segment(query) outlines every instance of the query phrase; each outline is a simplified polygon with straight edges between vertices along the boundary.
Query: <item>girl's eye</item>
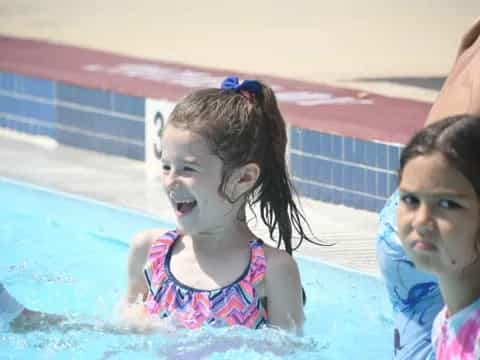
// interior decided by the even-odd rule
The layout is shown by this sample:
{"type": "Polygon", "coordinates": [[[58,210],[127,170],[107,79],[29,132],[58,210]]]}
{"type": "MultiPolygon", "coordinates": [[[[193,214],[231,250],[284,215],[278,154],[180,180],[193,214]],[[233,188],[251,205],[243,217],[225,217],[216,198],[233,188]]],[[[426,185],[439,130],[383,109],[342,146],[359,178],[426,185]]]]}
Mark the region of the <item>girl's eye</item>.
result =
{"type": "Polygon", "coordinates": [[[443,199],[439,201],[439,205],[441,208],[448,209],[457,209],[461,208],[461,205],[454,201],[450,200],[443,199]]]}
{"type": "Polygon", "coordinates": [[[195,171],[196,170],[190,167],[184,167],[184,171],[191,172],[195,171]]]}
{"type": "Polygon", "coordinates": [[[165,171],[169,171],[171,168],[171,166],[167,164],[163,164],[162,166],[162,170],[165,171]]]}
{"type": "Polygon", "coordinates": [[[402,195],[401,200],[402,202],[409,207],[413,207],[418,205],[419,201],[416,197],[410,194],[407,194],[403,196],[402,195]]]}

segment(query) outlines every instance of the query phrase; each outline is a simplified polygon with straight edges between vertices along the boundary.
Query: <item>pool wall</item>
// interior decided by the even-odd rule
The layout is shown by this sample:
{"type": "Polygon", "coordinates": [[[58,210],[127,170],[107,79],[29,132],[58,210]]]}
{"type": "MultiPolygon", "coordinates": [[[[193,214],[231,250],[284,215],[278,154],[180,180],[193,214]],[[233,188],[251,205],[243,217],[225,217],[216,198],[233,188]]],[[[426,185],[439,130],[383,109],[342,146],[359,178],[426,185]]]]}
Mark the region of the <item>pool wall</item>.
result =
{"type": "MultiPolygon", "coordinates": [[[[135,58],[39,41],[0,36],[0,127],[34,135],[48,136],[60,143],[85,149],[145,161],[150,144],[145,129],[150,120],[145,110],[147,102],[159,101],[161,111],[162,101],[171,105],[194,88],[218,85],[221,79],[230,72],[135,58]]],[[[417,101],[394,98],[326,85],[261,76],[276,92],[280,107],[289,125],[289,160],[291,172],[300,195],[319,200],[377,212],[397,185],[396,171],[402,146],[417,129],[421,128],[431,104],[417,101]]],[[[239,73],[244,79],[259,76],[239,73]]]]}

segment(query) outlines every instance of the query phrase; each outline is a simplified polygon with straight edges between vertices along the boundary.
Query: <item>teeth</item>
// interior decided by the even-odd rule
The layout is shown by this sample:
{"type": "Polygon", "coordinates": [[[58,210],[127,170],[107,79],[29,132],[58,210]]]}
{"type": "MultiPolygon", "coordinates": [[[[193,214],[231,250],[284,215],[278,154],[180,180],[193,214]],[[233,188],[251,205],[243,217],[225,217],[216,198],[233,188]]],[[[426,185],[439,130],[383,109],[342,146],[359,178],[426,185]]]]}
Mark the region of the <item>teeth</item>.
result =
{"type": "Polygon", "coordinates": [[[194,202],[196,200],[173,200],[178,204],[182,204],[194,202]]]}
{"type": "Polygon", "coordinates": [[[173,201],[178,204],[182,204],[194,202],[196,200],[192,199],[176,199],[173,191],[170,191],[168,194],[169,198],[173,201]]]}

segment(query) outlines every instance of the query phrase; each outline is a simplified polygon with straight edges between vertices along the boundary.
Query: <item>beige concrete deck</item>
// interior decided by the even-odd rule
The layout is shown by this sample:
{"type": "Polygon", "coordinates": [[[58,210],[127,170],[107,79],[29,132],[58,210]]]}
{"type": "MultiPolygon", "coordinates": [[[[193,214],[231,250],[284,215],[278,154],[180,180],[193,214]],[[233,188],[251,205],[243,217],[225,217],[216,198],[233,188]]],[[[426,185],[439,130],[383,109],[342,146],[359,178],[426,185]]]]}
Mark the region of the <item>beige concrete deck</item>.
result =
{"type": "MultiPolygon", "coordinates": [[[[148,179],[142,162],[85,151],[56,144],[50,139],[22,135],[6,130],[0,130],[0,176],[32,183],[42,186],[70,193],[82,195],[103,201],[122,207],[130,208],[174,222],[174,218],[161,188],[158,184],[148,179]]],[[[314,233],[319,239],[330,242],[336,242],[336,246],[326,247],[315,246],[305,243],[298,252],[299,254],[371,274],[377,274],[374,246],[377,226],[377,214],[324,203],[302,198],[301,203],[314,233]]],[[[253,230],[264,239],[269,239],[265,228],[257,223],[253,230]]]]}

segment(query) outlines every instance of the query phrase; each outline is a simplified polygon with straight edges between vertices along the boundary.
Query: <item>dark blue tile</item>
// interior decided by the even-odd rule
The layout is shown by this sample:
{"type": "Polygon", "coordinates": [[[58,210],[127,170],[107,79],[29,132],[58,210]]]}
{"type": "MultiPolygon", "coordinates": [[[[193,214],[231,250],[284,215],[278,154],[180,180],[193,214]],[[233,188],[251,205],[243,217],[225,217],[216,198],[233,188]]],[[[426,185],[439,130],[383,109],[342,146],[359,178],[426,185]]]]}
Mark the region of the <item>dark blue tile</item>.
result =
{"type": "Polygon", "coordinates": [[[115,117],[98,113],[79,110],[63,106],[58,106],[58,122],[67,126],[71,126],[96,133],[114,136],[126,140],[134,140],[144,142],[145,140],[145,128],[143,122],[117,117],[115,117]]]}
{"type": "Polygon", "coordinates": [[[302,177],[302,157],[299,155],[294,153],[290,153],[290,171],[292,176],[295,177],[302,177]]]}
{"type": "Polygon", "coordinates": [[[398,179],[396,174],[389,174],[388,177],[388,192],[389,196],[397,189],[398,185],[398,179]]]}
{"type": "Polygon", "coordinates": [[[388,165],[387,156],[387,145],[383,143],[376,143],[376,153],[377,157],[376,166],[377,167],[381,169],[385,169],[386,171],[388,165]]]}
{"type": "Polygon", "coordinates": [[[377,199],[370,197],[366,196],[364,202],[365,207],[364,208],[369,211],[376,212],[377,212],[377,199]]]}
{"type": "Polygon", "coordinates": [[[302,137],[302,150],[306,153],[317,155],[320,153],[320,133],[315,131],[309,130],[304,130],[302,137]]]}
{"type": "Polygon", "coordinates": [[[126,157],[130,156],[138,160],[144,156],[140,154],[140,149],[135,149],[132,144],[120,142],[114,140],[97,137],[74,131],[68,131],[64,129],[58,129],[57,134],[57,140],[62,143],[73,146],[108,154],[118,156],[122,156],[126,157]]]}
{"type": "Polygon", "coordinates": [[[358,167],[353,167],[353,190],[361,192],[365,192],[365,169],[358,167]]]}
{"type": "Polygon", "coordinates": [[[19,132],[26,132],[27,126],[24,122],[15,120],[13,120],[15,124],[15,128],[14,129],[19,132]]]}
{"type": "Polygon", "coordinates": [[[30,124],[26,124],[26,127],[25,132],[29,134],[34,134],[35,132],[35,126],[36,125],[28,123],[30,124]]]}
{"type": "Polygon", "coordinates": [[[145,99],[140,97],[130,96],[116,93],[112,93],[112,99],[113,111],[123,113],[140,117],[145,118],[145,99]]]}
{"type": "Polygon", "coordinates": [[[11,126],[12,120],[8,118],[5,118],[5,127],[8,128],[12,128],[12,124],[11,126]]]}
{"type": "Polygon", "coordinates": [[[58,129],[53,127],[37,125],[36,129],[36,133],[37,135],[48,136],[52,138],[57,139],[57,131],[58,129]]]}
{"type": "Polygon", "coordinates": [[[314,159],[308,156],[303,156],[302,161],[302,172],[301,170],[302,176],[300,176],[304,179],[314,180],[315,178],[315,172],[316,170],[314,166],[314,159]]]}
{"type": "Polygon", "coordinates": [[[353,190],[355,186],[354,185],[355,180],[354,177],[354,167],[349,165],[345,165],[343,169],[343,186],[344,188],[349,190],[353,190]]]}
{"type": "Polygon", "coordinates": [[[388,183],[387,174],[383,172],[377,172],[377,196],[386,197],[388,196],[388,183]]]}
{"type": "Polygon", "coordinates": [[[320,147],[319,155],[326,157],[331,157],[333,152],[332,148],[333,146],[332,135],[327,133],[319,133],[320,147]]]}
{"type": "Polygon", "coordinates": [[[145,125],[141,122],[128,119],[100,114],[95,114],[95,121],[94,130],[98,132],[115,136],[123,139],[128,140],[145,141],[145,125]]]}
{"type": "Polygon", "coordinates": [[[317,159],[313,162],[314,170],[314,177],[312,180],[323,183],[324,184],[328,184],[328,185],[332,183],[332,164],[330,161],[321,159],[317,159]]]}
{"type": "Polygon", "coordinates": [[[128,148],[128,144],[122,143],[107,139],[99,139],[98,146],[98,152],[103,152],[111,155],[127,157],[128,148]]]}
{"type": "Polygon", "coordinates": [[[308,184],[302,181],[296,180],[295,179],[294,186],[295,188],[298,193],[303,196],[308,196],[308,184]]]}
{"type": "Polygon", "coordinates": [[[14,91],[15,83],[15,75],[11,73],[0,72],[0,89],[8,91],[14,91]]]}
{"type": "Polygon", "coordinates": [[[332,190],[329,188],[321,186],[315,185],[313,185],[313,190],[314,194],[313,198],[320,201],[325,202],[332,202],[332,196],[333,198],[332,190]]]}
{"type": "Polygon", "coordinates": [[[343,154],[343,137],[338,135],[332,135],[332,152],[331,157],[334,159],[343,160],[344,155],[343,154]]]}
{"type": "Polygon", "coordinates": [[[343,177],[343,169],[344,165],[340,163],[334,162],[332,164],[332,185],[333,185],[337,187],[342,187],[344,186],[343,177]]]}
{"type": "Polygon", "coordinates": [[[0,95],[0,112],[1,112],[14,115],[20,115],[20,108],[18,99],[8,96],[0,95]]]}
{"type": "Polygon", "coordinates": [[[39,120],[43,122],[51,123],[55,123],[56,119],[56,108],[53,104],[49,104],[32,101],[28,100],[22,99],[18,100],[19,110],[19,115],[26,117],[39,120]]]}
{"type": "Polygon", "coordinates": [[[309,198],[316,200],[321,200],[321,187],[311,184],[309,184],[307,192],[309,198]]]}
{"type": "Polygon", "coordinates": [[[400,150],[398,146],[395,146],[392,145],[388,146],[388,166],[389,170],[397,171],[399,167],[399,160],[400,150]]]}
{"type": "Polygon", "coordinates": [[[127,152],[126,156],[132,159],[141,161],[145,161],[145,150],[143,146],[135,145],[130,143],[127,147],[127,152]]]}
{"type": "Polygon", "coordinates": [[[55,95],[55,84],[53,81],[44,79],[36,78],[20,75],[15,75],[15,91],[22,94],[49,99],[54,99],[55,95]]]}
{"type": "Polygon", "coordinates": [[[369,166],[374,167],[378,166],[377,165],[377,148],[376,143],[368,141],[365,144],[364,151],[365,149],[364,156],[364,163],[369,166]]]}
{"type": "Polygon", "coordinates": [[[350,137],[344,137],[344,160],[350,162],[355,162],[354,143],[354,139],[350,137]]]}
{"type": "Polygon", "coordinates": [[[346,191],[343,194],[343,204],[349,207],[354,207],[355,200],[354,199],[354,194],[350,192],[346,191]]]}
{"type": "Polygon", "coordinates": [[[65,102],[69,102],[78,104],[90,107],[98,108],[106,110],[112,110],[112,101],[111,92],[107,91],[98,90],[60,83],[57,83],[56,90],[56,96],[58,101],[65,102]]]}
{"type": "Polygon", "coordinates": [[[357,194],[352,194],[352,206],[357,209],[364,209],[365,207],[365,200],[363,195],[357,194]]]}
{"type": "Polygon", "coordinates": [[[314,195],[313,188],[312,184],[305,182],[302,185],[303,192],[304,196],[309,198],[313,198],[314,195]]]}
{"type": "Polygon", "coordinates": [[[386,200],[387,199],[375,199],[376,208],[376,212],[380,212],[383,208],[385,206],[386,200]]]}
{"type": "Polygon", "coordinates": [[[343,196],[345,192],[337,189],[333,189],[332,194],[332,202],[335,204],[343,204],[344,202],[343,196]]]}
{"type": "Polygon", "coordinates": [[[90,131],[93,131],[95,122],[95,117],[93,113],[86,112],[68,107],[63,106],[59,105],[57,108],[57,117],[58,123],[66,126],[70,126],[90,131]]]}
{"type": "Polygon", "coordinates": [[[93,144],[95,138],[87,136],[86,135],[78,132],[74,132],[68,131],[64,129],[58,128],[56,134],[56,140],[59,142],[64,144],[89,150],[95,150],[93,144]]]}
{"type": "Polygon", "coordinates": [[[365,152],[365,141],[359,139],[355,139],[354,142],[354,161],[358,164],[364,164],[365,162],[365,156],[364,158],[365,152]]]}
{"type": "Polygon", "coordinates": [[[376,171],[370,170],[366,170],[365,175],[365,192],[372,195],[376,195],[377,193],[377,175],[376,171]]]}
{"type": "Polygon", "coordinates": [[[303,130],[292,126],[290,129],[290,133],[289,142],[290,149],[301,150],[302,148],[302,141],[301,143],[302,134],[303,130]]]}

